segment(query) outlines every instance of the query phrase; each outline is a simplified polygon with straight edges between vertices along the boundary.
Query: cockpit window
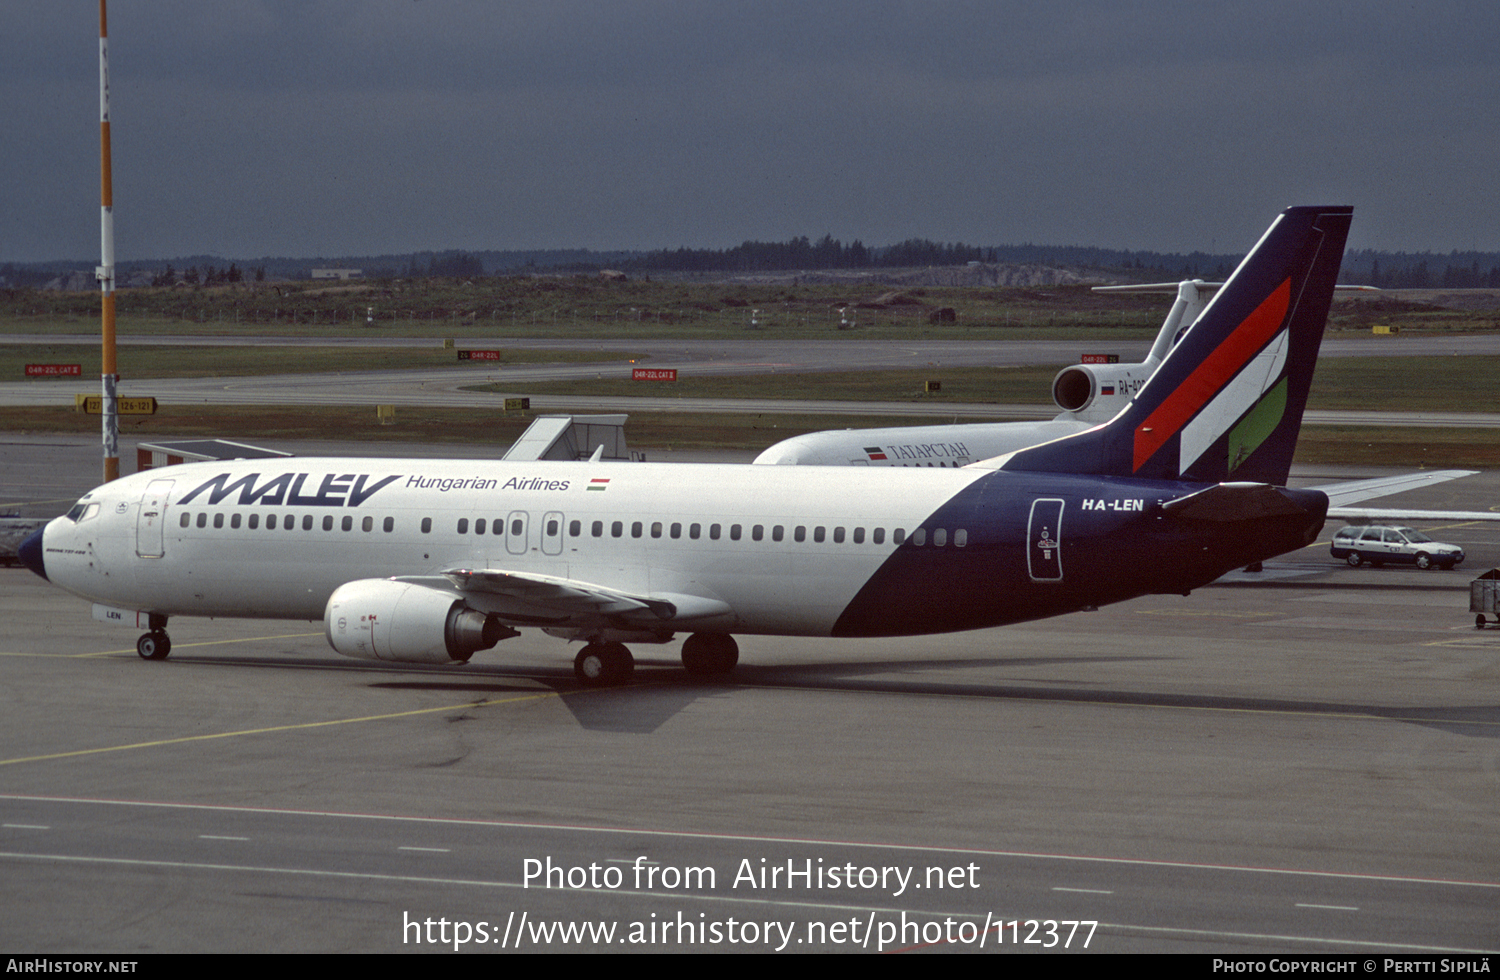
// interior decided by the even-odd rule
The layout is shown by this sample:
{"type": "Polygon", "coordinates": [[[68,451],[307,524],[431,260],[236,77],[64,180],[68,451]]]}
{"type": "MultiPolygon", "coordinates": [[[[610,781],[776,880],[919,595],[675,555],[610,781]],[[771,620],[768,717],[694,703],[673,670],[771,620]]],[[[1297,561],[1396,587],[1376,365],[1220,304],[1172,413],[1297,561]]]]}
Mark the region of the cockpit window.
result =
{"type": "Polygon", "coordinates": [[[98,514],[100,506],[98,502],[89,502],[85,500],[80,500],[65,515],[68,519],[76,523],[87,520],[94,517],[98,514]]]}

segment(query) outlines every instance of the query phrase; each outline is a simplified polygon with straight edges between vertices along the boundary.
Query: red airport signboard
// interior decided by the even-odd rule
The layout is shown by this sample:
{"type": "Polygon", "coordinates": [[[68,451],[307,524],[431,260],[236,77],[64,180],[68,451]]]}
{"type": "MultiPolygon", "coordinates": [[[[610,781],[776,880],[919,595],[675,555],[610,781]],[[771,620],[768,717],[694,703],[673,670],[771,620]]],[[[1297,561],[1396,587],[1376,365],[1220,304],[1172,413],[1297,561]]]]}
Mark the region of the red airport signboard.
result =
{"type": "Polygon", "coordinates": [[[500,361],[502,352],[499,350],[457,350],[457,359],[460,361],[471,360],[500,361]]]}
{"type": "Polygon", "coordinates": [[[25,377],[81,377],[81,364],[26,364],[25,369],[25,377]]]}
{"type": "Polygon", "coordinates": [[[677,369],[637,368],[632,368],[632,380],[641,381],[677,381],[677,369]]]}
{"type": "Polygon", "coordinates": [[[1119,363],[1119,354],[1085,354],[1081,356],[1080,363],[1087,364],[1112,364],[1119,363]]]}

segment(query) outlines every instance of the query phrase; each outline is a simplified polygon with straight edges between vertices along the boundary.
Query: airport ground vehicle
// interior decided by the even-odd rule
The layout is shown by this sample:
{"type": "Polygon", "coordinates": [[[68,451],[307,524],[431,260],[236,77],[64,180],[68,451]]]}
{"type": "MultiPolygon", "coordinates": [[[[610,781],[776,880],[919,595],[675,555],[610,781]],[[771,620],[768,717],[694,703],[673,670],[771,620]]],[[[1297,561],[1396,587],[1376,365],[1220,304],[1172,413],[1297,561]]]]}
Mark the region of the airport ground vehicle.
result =
{"type": "Polygon", "coordinates": [[[1370,525],[1345,527],[1335,534],[1330,549],[1333,558],[1345,560],[1352,568],[1367,562],[1376,566],[1387,564],[1412,564],[1421,569],[1437,567],[1447,570],[1463,562],[1465,554],[1461,547],[1435,541],[1423,532],[1405,526],[1370,525]]]}

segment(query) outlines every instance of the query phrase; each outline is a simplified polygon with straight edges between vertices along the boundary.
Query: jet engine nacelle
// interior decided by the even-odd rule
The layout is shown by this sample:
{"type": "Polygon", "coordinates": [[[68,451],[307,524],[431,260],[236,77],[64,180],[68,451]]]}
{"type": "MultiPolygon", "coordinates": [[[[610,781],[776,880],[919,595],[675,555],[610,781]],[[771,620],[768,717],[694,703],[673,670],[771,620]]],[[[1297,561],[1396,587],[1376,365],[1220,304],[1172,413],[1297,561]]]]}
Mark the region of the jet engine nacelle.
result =
{"type": "Polygon", "coordinates": [[[1055,376],[1052,388],[1055,403],[1072,417],[1084,422],[1099,423],[1108,421],[1127,405],[1154,372],[1157,364],[1079,364],[1066,367],[1055,376]]]}
{"type": "Polygon", "coordinates": [[[475,652],[492,647],[501,640],[519,634],[494,617],[466,606],[456,594],[415,583],[387,580],[359,580],[339,587],[330,597],[325,610],[325,632],[333,649],[351,658],[407,662],[444,664],[467,661],[475,652]]]}

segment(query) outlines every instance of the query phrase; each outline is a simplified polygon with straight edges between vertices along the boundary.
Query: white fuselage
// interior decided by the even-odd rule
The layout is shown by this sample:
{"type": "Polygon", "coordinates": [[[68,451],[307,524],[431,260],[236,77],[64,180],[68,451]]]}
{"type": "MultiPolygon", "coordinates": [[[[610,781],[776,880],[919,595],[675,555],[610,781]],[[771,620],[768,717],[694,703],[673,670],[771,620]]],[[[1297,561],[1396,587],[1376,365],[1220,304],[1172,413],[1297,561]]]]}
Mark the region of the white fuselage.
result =
{"type": "Polygon", "coordinates": [[[320,619],[332,592],[351,580],[436,575],[451,569],[500,569],[601,584],[639,594],[685,594],[721,600],[734,610],[733,631],[826,635],[841,611],[910,530],[985,471],[945,470],[903,474],[832,470],[696,465],[299,458],[190,464],[149,471],[102,486],[80,501],[85,514],[53,521],[43,537],[47,576],[56,584],[105,606],[167,615],[320,619]]]}
{"type": "Polygon", "coordinates": [[[753,462],[760,465],[794,465],[946,468],[961,467],[1089,429],[1094,422],[1062,417],[1048,421],[1027,421],[818,431],[788,438],[764,450],[753,462]]]}

